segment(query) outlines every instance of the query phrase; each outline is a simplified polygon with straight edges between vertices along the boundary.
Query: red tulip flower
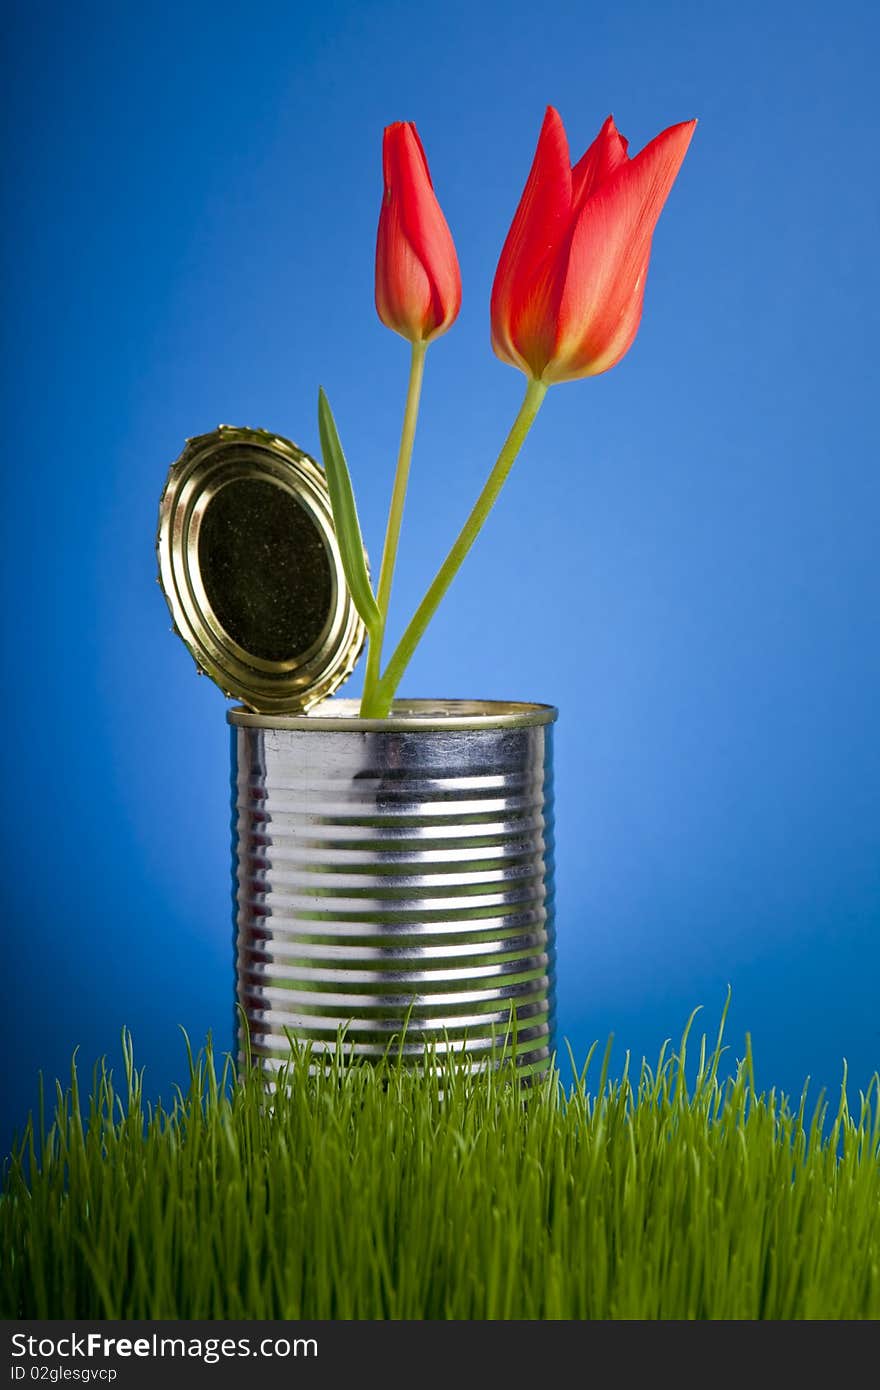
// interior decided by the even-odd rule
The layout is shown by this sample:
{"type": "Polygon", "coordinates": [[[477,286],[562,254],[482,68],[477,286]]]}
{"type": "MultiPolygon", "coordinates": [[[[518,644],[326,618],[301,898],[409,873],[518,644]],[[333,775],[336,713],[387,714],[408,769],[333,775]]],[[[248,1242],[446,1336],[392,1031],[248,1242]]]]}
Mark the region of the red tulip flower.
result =
{"type": "Polygon", "coordinates": [[[584,157],[572,168],[565,131],[557,110],[548,106],[529,178],[501,255],[491,297],[492,344],[498,356],[546,385],[602,373],[618,363],[632,344],[639,326],[653,231],[689,145],[696,122],[690,121],[667,128],[632,159],[610,115],[584,157]]]}
{"type": "Polygon", "coordinates": [[[384,192],[378,230],[376,260],[376,306],[381,322],[412,342],[429,342],[446,331],[456,319],[461,303],[461,278],[454,243],[434,190],[424,150],[413,122],[397,122],[385,129],[383,145],[384,192]]]}
{"type": "Polygon", "coordinates": [[[583,158],[572,169],[562,118],[548,107],[533,165],[499,262],[491,298],[492,343],[497,355],[526,373],[525,395],[493,466],[469,514],[383,669],[383,646],[415,435],[427,345],[454,323],[461,303],[461,280],[454,243],[434,192],[423,148],[413,123],[396,123],[385,129],[383,147],[384,193],[377,238],[376,305],[381,320],[411,343],[410,368],[400,444],[377,589],[372,590],[349,472],[330,405],[323,390],[319,393],[319,429],[334,519],[348,588],[370,638],[360,713],[363,718],[385,720],[413,653],[486,521],[544,401],[550,384],[605,372],[623,357],[638,332],[653,231],[691,141],[695,120],[667,128],[632,159],[610,115],[583,158]]]}

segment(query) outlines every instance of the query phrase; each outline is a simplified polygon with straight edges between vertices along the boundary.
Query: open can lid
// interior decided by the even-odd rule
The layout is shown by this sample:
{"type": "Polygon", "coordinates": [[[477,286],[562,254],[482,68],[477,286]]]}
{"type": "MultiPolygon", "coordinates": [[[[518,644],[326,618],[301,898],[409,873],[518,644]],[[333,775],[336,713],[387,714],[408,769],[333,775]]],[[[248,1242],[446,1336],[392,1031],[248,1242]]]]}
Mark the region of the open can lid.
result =
{"type": "Polygon", "coordinates": [[[365,629],[347,588],[333,523],[326,477],[319,465],[290,442],[265,431],[224,426],[189,440],[169,472],[161,498],[157,547],[160,579],[175,627],[201,670],[227,694],[260,714],[303,712],[335,691],[352,672],[365,640],[365,629]]]}

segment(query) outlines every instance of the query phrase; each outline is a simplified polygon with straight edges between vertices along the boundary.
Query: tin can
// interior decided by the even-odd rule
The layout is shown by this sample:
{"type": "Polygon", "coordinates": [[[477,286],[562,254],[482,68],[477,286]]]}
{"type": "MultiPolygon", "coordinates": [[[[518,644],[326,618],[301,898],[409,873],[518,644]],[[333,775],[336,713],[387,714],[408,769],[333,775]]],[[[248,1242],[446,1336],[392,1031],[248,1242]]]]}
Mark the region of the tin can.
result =
{"type": "Polygon", "coordinates": [[[170,468],[161,500],[157,546],[159,575],[174,625],[198,665],[242,706],[231,711],[237,1029],[240,1060],[251,1057],[271,1074],[289,1059],[291,1044],[308,1042],[317,1054],[335,1052],[341,1036],[347,1055],[380,1058],[392,1045],[414,1060],[453,1051],[475,1070],[501,1055],[513,1055],[525,1076],[550,1065],[554,1020],[552,706],[458,701],[398,701],[386,720],[360,719],[356,700],[328,699],[353,670],[366,634],[347,588],[323,469],[291,441],[268,431],[224,426],[190,439],[170,468]]]}
{"type": "Polygon", "coordinates": [[[273,1073],[289,1058],[291,1043],[309,1042],[316,1053],[335,1051],[341,1035],[346,1055],[379,1058],[392,1046],[416,1061],[429,1049],[460,1054],[474,1071],[504,1050],[526,1074],[548,1067],[554,1043],[553,789],[552,734],[557,711],[547,705],[454,701],[397,701],[387,720],[360,719],[356,700],[332,699],[306,714],[283,717],[231,709],[233,861],[239,1053],[273,1073]]]}

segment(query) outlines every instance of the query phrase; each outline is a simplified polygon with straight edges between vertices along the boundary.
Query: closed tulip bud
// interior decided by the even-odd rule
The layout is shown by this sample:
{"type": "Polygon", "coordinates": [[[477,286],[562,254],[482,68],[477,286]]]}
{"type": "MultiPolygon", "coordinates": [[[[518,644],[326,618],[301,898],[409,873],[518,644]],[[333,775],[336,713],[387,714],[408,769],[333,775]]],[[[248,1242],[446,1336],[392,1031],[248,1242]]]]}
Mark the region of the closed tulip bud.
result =
{"type": "Polygon", "coordinates": [[[434,190],[424,150],[413,122],[399,122],[385,128],[383,146],[384,192],[378,230],[376,260],[376,306],[381,322],[412,342],[429,342],[446,331],[456,319],[461,303],[461,278],[454,243],[434,190]]]}
{"type": "Polygon", "coordinates": [[[546,385],[598,374],[617,364],[631,346],[639,326],[653,231],[692,138],[695,120],[667,128],[632,159],[611,115],[582,159],[572,169],[565,131],[557,110],[548,107],[530,174],[500,258],[491,298],[492,343],[497,356],[546,385]]]}

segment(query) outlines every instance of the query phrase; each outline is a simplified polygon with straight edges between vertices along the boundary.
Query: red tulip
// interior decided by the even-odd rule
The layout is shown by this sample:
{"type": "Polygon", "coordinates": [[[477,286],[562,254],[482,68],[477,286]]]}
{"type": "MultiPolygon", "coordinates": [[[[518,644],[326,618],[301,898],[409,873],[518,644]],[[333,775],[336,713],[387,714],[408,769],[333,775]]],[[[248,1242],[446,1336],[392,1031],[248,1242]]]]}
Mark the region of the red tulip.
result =
{"type": "Polygon", "coordinates": [[[619,362],[632,344],[639,325],[653,231],[690,143],[696,121],[690,121],[665,129],[632,160],[627,156],[627,145],[610,115],[584,157],[572,169],[564,127],[556,109],[548,107],[530,174],[500,258],[491,298],[492,344],[499,357],[548,385],[604,372],[619,362]]]}
{"type": "Polygon", "coordinates": [[[376,260],[376,308],[383,323],[409,340],[429,342],[447,330],[457,317],[461,302],[461,279],[454,243],[435,194],[424,150],[413,122],[399,122],[385,128],[383,144],[384,193],[378,229],[376,260]]]}

